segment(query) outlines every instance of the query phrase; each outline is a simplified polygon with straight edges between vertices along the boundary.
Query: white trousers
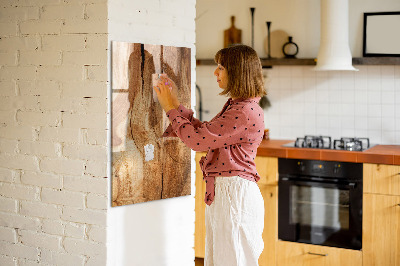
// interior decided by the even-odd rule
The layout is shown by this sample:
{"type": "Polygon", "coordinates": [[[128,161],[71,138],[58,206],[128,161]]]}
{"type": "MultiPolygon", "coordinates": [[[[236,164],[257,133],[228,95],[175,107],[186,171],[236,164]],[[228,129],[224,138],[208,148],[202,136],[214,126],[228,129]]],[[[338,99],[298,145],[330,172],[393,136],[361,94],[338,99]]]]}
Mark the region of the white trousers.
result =
{"type": "Polygon", "coordinates": [[[237,176],[231,177],[215,177],[215,196],[214,200],[210,206],[206,205],[205,216],[206,233],[205,256],[205,266],[258,266],[258,259],[264,247],[262,236],[264,225],[264,201],[258,186],[256,183],[237,176]]]}

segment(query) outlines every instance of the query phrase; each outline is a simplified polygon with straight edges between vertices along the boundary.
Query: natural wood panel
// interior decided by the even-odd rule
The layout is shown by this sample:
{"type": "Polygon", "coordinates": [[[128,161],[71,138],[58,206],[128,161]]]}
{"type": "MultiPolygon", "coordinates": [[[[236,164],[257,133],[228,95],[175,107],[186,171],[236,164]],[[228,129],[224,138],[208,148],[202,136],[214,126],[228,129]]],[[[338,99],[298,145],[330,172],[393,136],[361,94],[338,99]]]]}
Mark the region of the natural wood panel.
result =
{"type": "Polygon", "coordinates": [[[337,248],[314,245],[282,241],[278,241],[277,246],[277,265],[280,266],[362,266],[362,252],[355,250],[337,248]]]}
{"type": "Polygon", "coordinates": [[[190,151],[178,138],[161,138],[162,134],[170,123],[159,103],[155,102],[153,97],[152,74],[157,73],[165,73],[175,82],[179,90],[178,95],[180,102],[185,106],[190,106],[191,76],[191,53],[190,48],[120,42],[112,42],[112,88],[113,92],[112,117],[112,206],[118,206],[187,195],[191,194],[190,151]]]}
{"type": "Polygon", "coordinates": [[[273,186],[259,185],[264,201],[265,216],[264,217],[264,229],[263,233],[264,249],[259,259],[259,266],[265,266],[276,265],[276,254],[277,232],[277,222],[278,224],[277,215],[278,193],[278,186],[273,186]]]}
{"type": "Polygon", "coordinates": [[[400,196],[395,196],[371,194],[364,194],[363,199],[363,262],[364,260],[363,266],[379,266],[381,265],[400,266],[400,196]]]}
{"type": "Polygon", "coordinates": [[[196,179],[195,184],[196,188],[195,199],[195,257],[204,258],[205,254],[205,236],[206,232],[205,227],[205,207],[206,205],[204,201],[204,197],[206,189],[205,184],[203,180],[203,174],[199,166],[199,162],[202,156],[206,156],[206,153],[196,153],[195,159],[196,163],[196,179]]]}
{"type": "Polygon", "coordinates": [[[258,182],[259,185],[277,185],[278,181],[278,160],[277,158],[269,157],[258,156],[255,158],[255,162],[258,174],[262,177],[260,179],[258,182]]]}
{"type": "Polygon", "coordinates": [[[373,193],[393,195],[400,195],[400,166],[389,165],[377,164],[363,164],[363,189],[364,193],[373,193]]]}

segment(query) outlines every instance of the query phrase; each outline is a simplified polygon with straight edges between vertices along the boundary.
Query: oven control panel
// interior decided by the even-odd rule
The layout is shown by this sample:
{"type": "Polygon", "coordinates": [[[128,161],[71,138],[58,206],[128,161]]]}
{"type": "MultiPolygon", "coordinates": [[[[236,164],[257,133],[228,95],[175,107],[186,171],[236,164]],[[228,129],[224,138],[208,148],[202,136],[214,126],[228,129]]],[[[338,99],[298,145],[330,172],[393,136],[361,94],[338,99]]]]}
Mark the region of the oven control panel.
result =
{"type": "Polygon", "coordinates": [[[335,161],[307,160],[299,159],[291,159],[279,158],[278,163],[278,170],[279,174],[283,174],[296,176],[297,175],[322,177],[337,178],[345,178],[362,179],[362,164],[360,163],[339,162],[335,161]]]}

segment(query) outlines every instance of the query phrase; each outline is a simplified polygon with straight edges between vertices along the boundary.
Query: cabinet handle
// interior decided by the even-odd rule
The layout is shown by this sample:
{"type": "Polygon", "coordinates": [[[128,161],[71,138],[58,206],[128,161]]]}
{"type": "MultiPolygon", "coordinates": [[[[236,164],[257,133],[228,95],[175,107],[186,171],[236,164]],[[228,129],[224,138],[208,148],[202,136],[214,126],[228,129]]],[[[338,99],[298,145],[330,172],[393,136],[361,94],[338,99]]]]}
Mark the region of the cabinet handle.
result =
{"type": "Polygon", "coordinates": [[[324,256],[328,256],[328,254],[322,254],[318,253],[308,252],[308,254],[313,255],[324,256]]]}

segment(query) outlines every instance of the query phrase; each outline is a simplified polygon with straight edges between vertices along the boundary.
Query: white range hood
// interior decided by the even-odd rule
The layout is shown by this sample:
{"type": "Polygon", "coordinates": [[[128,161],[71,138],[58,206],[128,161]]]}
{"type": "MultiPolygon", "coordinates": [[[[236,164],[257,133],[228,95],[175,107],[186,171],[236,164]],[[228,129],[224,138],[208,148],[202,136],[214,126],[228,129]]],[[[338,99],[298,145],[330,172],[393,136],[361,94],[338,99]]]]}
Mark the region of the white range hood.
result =
{"type": "Polygon", "coordinates": [[[319,51],[317,59],[317,64],[314,70],[319,71],[342,70],[359,71],[352,66],[352,57],[349,46],[349,37],[348,39],[349,31],[349,15],[348,0],[321,0],[321,34],[319,51]]]}

